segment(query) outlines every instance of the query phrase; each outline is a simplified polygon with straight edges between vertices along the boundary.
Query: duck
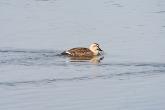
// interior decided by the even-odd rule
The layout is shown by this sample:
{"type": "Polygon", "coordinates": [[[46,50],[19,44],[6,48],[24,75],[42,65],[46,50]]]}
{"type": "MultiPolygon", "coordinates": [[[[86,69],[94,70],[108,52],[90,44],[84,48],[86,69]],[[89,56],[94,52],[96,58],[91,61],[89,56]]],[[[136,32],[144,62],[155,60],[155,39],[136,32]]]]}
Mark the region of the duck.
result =
{"type": "Polygon", "coordinates": [[[90,48],[81,47],[73,48],[65,51],[60,54],[65,55],[71,57],[86,57],[91,58],[96,56],[100,56],[102,51],[103,51],[100,47],[98,43],[93,43],[88,47],[90,48]]]}

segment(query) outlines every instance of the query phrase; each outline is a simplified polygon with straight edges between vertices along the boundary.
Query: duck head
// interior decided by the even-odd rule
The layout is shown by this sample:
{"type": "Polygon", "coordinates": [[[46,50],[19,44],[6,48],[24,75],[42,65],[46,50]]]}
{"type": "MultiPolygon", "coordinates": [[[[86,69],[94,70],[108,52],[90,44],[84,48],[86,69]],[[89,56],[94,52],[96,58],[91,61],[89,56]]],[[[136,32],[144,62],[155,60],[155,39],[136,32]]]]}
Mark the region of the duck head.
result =
{"type": "Polygon", "coordinates": [[[92,44],[91,44],[89,48],[94,54],[95,55],[100,55],[100,52],[103,51],[99,46],[99,44],[98,43],[94,43],[92,44]]]}

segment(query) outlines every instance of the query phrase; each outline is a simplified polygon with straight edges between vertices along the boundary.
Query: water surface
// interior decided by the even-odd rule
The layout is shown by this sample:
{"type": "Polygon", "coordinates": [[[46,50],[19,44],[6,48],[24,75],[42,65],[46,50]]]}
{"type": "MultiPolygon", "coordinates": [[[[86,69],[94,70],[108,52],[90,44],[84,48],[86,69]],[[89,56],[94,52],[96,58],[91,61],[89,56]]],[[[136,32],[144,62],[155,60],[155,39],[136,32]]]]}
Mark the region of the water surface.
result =
{"type": "Polygon", "coordinates": [[[2,0],[0,3],[0,109],[5,110],[78,110],[134,110],[164,110],[165,94],[164,96],[165,88],[165,40],[165,4],[164,0],[133,0],[101,0],[44,0],[2,0]],[[88,47],[92,42],[98,42],[105,53],[104,59],[97,63],[97,59],[79,61],[58,55],[66,49],[78,46],[88,47]]]}

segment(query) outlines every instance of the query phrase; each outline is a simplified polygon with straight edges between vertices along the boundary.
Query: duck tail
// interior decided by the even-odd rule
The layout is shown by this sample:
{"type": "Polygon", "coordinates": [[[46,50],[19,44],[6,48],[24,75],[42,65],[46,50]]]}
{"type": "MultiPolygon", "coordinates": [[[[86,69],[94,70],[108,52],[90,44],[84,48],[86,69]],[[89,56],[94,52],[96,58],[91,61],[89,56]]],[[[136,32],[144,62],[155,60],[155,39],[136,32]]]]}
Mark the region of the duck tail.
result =
{"type": "Polygon", "coordinates": [[[69,55],[71,54],[67,51],[65,51],[60,54],[62,55],[69,55]]]}
{"type": "Polygon", "coordinates": [[[62,55],[67,55],[66,51],[65,51],[60,54],[62,55]]]}

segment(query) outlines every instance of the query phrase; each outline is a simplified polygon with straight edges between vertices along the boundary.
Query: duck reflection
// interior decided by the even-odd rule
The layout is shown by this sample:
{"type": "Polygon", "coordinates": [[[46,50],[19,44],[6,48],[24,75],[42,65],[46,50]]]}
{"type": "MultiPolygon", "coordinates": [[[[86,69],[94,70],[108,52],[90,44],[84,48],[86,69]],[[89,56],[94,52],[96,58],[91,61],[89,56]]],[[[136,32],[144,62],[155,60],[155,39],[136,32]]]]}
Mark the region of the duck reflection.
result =
{"type": "Polygon", "coordinates": [[[70,59],[69,58],[70,62],[89,62],[95,64],[97,64],[101,62],[102,59],[103,61],[104,57],[102,56],[96,56],[92,57],[69,57],[70,59]]]}

